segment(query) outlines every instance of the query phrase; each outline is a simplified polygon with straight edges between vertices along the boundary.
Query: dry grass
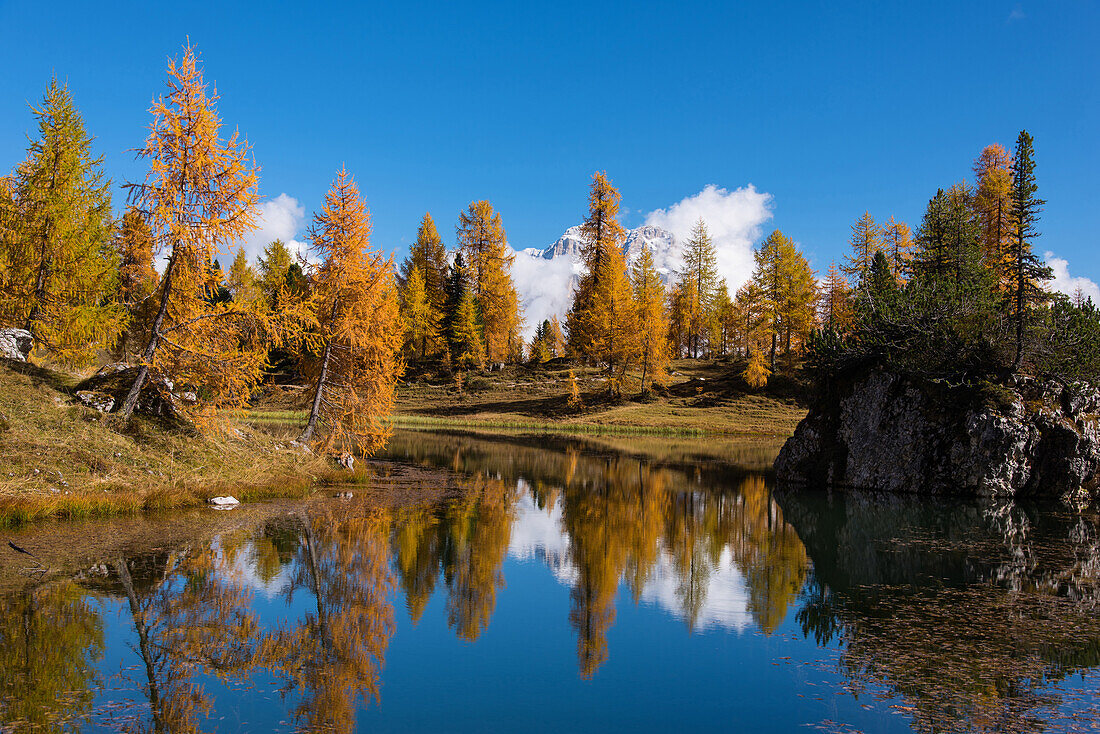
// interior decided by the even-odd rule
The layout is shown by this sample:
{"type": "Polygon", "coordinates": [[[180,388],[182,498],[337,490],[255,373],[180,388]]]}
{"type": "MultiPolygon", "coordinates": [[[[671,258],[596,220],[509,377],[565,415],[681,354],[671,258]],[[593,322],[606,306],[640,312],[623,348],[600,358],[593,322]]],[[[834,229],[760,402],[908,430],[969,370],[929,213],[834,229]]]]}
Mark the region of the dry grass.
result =
{"type": "MultiPolygon", "coordinates": [[[[703,435],[712,434],[789,436],[807,411],[789,384],[761,392],[750,390],[740,378],[740,367],[726,363],[700,360],[680,360],[673,363],[667,390],[647,400],[629,398],[608,402],[604,377],[595,369],[575,370],[586,407],[574,412],[568,409],[569,369],[508,367],[504,372],[469,376],[465,393],[457,394],[453,381],[445,378],[411,380],[399,387],[395,425],[410,427],[445,427],[559,430],[588,433],[634,433],[662,435],[703,435]]],[[[272,405],[293,420],[295,415],[286,402],[272,405]]]]}
{"type": "Polygon", "coordinates": [[[330,471],[326,463],[280,439],[228,422],[211,435],[197,436],[164,431],[153,423],[137,419],[127,424],[70,400],[66,376],[30,366],[0,365],[0,526],[51,517],[88,518],[195,506],[218,494],[232,494],[241,500],[272,496],[300,496],[310,492],[316,481],[330,471]]]}

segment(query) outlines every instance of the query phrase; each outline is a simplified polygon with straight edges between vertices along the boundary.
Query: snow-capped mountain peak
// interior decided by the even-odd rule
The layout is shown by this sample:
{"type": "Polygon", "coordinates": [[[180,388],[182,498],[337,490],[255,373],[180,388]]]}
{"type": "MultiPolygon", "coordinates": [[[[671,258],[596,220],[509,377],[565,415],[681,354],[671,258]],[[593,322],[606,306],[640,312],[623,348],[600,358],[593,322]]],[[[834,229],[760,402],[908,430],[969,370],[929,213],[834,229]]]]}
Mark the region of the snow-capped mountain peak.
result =
{"type": "MultiPolygon", "coordinates": [[[[680,242],[672,232],[653,225],[645,225],[627,231],[622,248],[628,267],[640,256],[644,248],[648,248],[653,255],[655,265],[666,282],[670,281],[682,263],[681,248],[680,242]]],[[[576,225],[566,230],[556,242],[541,250],[529,249],[523,252],[533,255],[537,253],[542,258],[548,260],[565,257],[572,259],[577,264],[581,263],[583,250],[587,243],[582,233],[581,225],[576,225]]]]}
{"type": "MultiPolygon", "coordinates": [[[[529,338],[538,324],[552,315],[563,317],[568,310],[577,281],[584,274],[583,251],[587,244],[579,224],[566,230],[556,242],[544,248],[527,248],[518,252],[512,272],[522,303],[526,324],[525,338],[529,338]]],[[[627,231],[623,244],[623,252],[629,269],[646,247],[652,253],[654,264],[666,286],[671,284],[682,265],[682,244],[672,232],[653,225],[646,225],[627,231]]]]}

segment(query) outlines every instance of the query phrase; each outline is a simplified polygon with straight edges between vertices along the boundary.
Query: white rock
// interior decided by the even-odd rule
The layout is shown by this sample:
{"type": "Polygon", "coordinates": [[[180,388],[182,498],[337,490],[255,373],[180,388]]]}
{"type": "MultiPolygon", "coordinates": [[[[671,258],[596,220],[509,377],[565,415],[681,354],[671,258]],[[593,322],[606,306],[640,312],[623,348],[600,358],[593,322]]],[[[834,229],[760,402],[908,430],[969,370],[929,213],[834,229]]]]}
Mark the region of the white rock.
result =
{"type": "Polygon", "coordinates": [[[76,396],[82,403],[103,413],[108,413],[113,409],[115,401],[114,397],[106,393],[91,391],[77,391],[76,396]]]}
{"type": "Polygon", "coordinates": [[[231,496],[219,496],[217,497],[210,498],[209,503],[217,509],[230,509],[241,503],[237,499],[231,496]]]}
{"type": "Polygon", "coordinates": [[[24,362],[29,354],[33,347],[33,337],[28,330],[13,328],[1,328],[0,333],[0,357],[12,360],[24,362]]]}

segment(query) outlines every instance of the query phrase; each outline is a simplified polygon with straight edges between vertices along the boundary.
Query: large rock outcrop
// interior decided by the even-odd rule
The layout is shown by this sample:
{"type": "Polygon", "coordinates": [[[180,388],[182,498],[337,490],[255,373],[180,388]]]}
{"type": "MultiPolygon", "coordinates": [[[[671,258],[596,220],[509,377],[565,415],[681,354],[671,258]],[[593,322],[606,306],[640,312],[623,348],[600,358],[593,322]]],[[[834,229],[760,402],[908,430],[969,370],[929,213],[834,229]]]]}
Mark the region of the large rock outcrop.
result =
{"type": "MultiPolygon", "coordinates": [[[[121,408],[139,372],[139,367],[123,364],[113,364],[105,367],[76,386],[74,393],[84,404],[107,413],[114,412],[121,408]]],[[[157,421],[169,429],[180,430],[190,430],[194,427],[183,411],[184,404],[193,401],[193,393],[177,394],[169,381],[151,374],[139,394],[135,412],[157,421]]]]}
{"type": "Polygon", "coordinates": [[[988,386],[982,389],[911,378],[887,372],[873,372],[860,377],[832,381],[821,393],[774,463],[778,479],[833,486],[902,492],[1010,497],[1047,496],[1077,503],[1095,498],[1100,479],[1100,392],[1081,384],[1062,385],[1020,377],[1012,386],[988,386]]]}

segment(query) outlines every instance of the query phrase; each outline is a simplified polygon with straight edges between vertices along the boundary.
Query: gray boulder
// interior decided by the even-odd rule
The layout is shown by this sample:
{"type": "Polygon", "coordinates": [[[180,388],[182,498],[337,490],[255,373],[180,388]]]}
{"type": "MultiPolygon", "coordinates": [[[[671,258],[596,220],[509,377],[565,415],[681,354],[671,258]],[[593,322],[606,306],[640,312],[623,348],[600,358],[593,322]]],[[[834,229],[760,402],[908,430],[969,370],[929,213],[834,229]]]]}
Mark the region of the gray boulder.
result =
{"type": "Polygon", "coordinates": [[[33,337],[29,331],[17,328],[0,328],[0,357],[11,360],[25,362],[33,347],[34,342],[33,337]]]}
{"type": "MultiPolygon", "coordinates": [[[[75,393],[82,402],[104,412],[113,412],[121,408],[139,372],[139,367],[123,364],[112,364],[105,367],[76,386],[75,393]]],[[[194,426],[183,412],[184,400],[173,392],[173,385],[169,380],[150,374],[140,393],[135,410],[137,414],[154,420],[166,427],[175,430],[192,430],[194,426]]]]}

